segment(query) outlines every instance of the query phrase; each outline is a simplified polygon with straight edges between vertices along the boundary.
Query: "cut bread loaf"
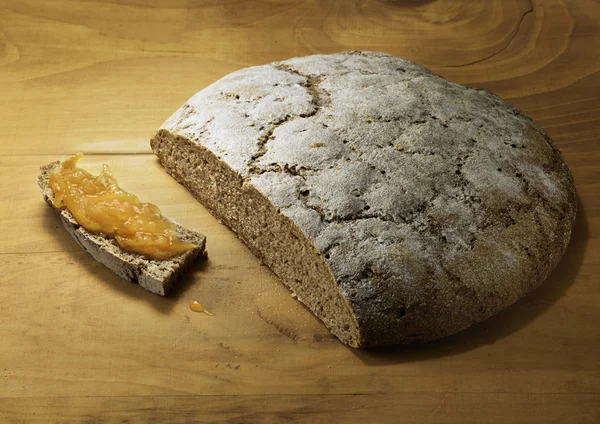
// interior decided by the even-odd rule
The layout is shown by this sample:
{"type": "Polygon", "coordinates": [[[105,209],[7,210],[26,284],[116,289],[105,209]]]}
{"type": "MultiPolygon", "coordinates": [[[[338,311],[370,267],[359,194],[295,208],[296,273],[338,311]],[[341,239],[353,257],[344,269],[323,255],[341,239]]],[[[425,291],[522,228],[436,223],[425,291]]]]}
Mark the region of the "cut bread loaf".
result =
{"type": "Polygon", "coordinates": [[[571,174],[551,140],[532,120],[490,92],[454,84],[407,60],[369,51],[304,57],[236,71],[196,94],[165,122],[150,143],[164,167],[218,218],[228,225],[341,340],[355,348],[427,341],[460,331],[507,307],[543,281],[559,261],[568,243],[576,212],[576,195],[571,174]]]}
{"type": "Polygon", "coordinates": [[[205,255],[204,251],[206,239],[202,234],[187,229],[171,220],[177,226],[177,235],[183,242],[194,243],[197,247],[168,260],[151,260],[141,255],[124,251],[117,245],[114,239],[91,233],[87,231],[77,223],[72,214],[67,210],[56,209],[52,201],[54,194],[49,185],[49,177],[61,163],[57,161],[41,167],[41,173],[38,178],[38,185],[47,204],[53,208],[59,216],[65,228],[85,251],[91,254],[93,258],[107,267],[122,278],[136,284],[153,293],[163,296],[167,295],[176,281],[196,258],[205,255]]]}

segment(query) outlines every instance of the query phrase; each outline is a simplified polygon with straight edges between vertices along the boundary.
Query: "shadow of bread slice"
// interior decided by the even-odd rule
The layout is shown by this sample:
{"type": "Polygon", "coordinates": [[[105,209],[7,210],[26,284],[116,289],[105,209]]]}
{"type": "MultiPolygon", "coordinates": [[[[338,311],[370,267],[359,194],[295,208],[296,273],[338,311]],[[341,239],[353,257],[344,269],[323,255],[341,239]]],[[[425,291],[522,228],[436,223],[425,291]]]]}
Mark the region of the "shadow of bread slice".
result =
{"type": "Polygon", "coordinates": [[[54,194],[49,185],[49,177],[61,163],[57,161],[40,168],[41,173],[38,178],[38,185],[47,204],[54,209],[59,216],[65,228],[83,249],[89,253],[93,258],[107,267],[123,279],[136,284],[153,293],[163,296],[167,295],[176,281],[196,258],[205,255],[205,236],[197,232],[185,228],[171,220],[177,227],[177,236],[184,242],[194,243],[197,247],[177,256],[167,260],[152,260],[138,254],[126,252],[119,247],[114,239],[91,233],[87,231],[77,223],[72,214],[67,210],[56,209],[52,201],[54,194]]]}
{"type": "Polygon", "coordinates": [[[409,60],[371,51],[302,57],[236,71],[197,93],[166,121],[151,141],[152,148],[167,171],[242,239],[325,324],[332,333],[351,346],[364,347],[428,341],[460,331],[507,307],[542,282],[560,260],[569,241],[577,204],[572,177],[558,149],[542,129],[522,113],[492,93],[450,82],[409,60]]]}

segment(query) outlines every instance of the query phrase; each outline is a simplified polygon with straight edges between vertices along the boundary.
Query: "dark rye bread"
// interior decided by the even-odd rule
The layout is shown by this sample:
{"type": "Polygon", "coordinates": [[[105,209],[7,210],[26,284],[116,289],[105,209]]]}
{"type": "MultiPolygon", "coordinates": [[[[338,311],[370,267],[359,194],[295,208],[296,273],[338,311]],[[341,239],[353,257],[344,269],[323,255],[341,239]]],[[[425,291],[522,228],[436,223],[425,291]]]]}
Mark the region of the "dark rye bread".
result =
{"type": "Polygon", "coordinates": [[[153,293],[163,296],[167,295],[176,281],[196,258],[205,255],[205,236],[197,232],[189,230],[172,221],[177,227],[177,235],[184,242],[194,243],[198,247],[168,260],[150,260],[138,254],[123,251],[116,243],[114,239],[91,233],[80,226],[69,211],[55,208],[52,202],[54,194],[49,185],[49,178],[60,163],[59,161],[40,167],[41,173],[38,178],[38,185],[47,204],[53,208],[59,216],[64,226],[78,244],[96,260],[110,269],[122,278],[136,284],[153,293]]]}
{"type": "Polygon", "coordinates": [[[236,71],[196,94],[167,120],[150,143],[166,170],[241,238],[322,321],[339,339],[355,348],[427,341],[460,331],[500,311],[541,283],[558,263],[568,243],[576,213],[576,195],[571,174],[550,138],[532,120],[492,93],[451,83],[409,60],[372,52],[352,52],[299,58],[236,71]]]}

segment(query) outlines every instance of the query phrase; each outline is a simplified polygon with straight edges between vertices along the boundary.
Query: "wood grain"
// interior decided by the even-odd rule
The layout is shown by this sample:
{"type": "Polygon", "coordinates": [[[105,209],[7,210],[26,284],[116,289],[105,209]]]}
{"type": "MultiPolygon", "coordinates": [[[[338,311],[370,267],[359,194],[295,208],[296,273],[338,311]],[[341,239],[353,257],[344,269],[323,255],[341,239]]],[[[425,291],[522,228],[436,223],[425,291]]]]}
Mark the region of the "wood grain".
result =
{"type": "Polygon", "coordinates": [[[231,0],[0,0],[0,234],[0,289],[4,296],[0,316],[0,423],[282,422],[359,422],[474,423],[489,422],[600,423],[600,285],[600,53],[600,5],[594,0],[492,0],[479,2],[428,0],[231,0]],[[454,81],[493,90],[534,118],[557,143],[574,175],[580,199],[580,210],[571,244],[562,262],[544,285],[502,313],[466,331],[428,345],[359,351],[343,346],[300,304],[230,231],[221,225],[159,166],[147,142],[158,126],[192,94],[224,75],[240,68],[299,55],[357,49],[377,50],[413,59],[454,81]],[[160,206],[167,215],[208,235],[209,262],[195,266],[172,296],[162,299],[117,278],[78,248],[43,201],[35,185],[39,166],[78,151],[87,153],[84,165],[92,171],[109,162],[124,187],[160,206]],[[191,297],[200,300],[215,316],[194,313],[186,306],[191,297]]]}
{"type": "Polygon", "coordinates": [[[596,399],[593,395],[485,394],[459,393],[434,393],[423,392],[393,397],[387,394],[317,395],[215,396],[160,396],[46,398],[15,398],[6,404],[4,417],[17,421],[25,408],[33,413],[28,422],[45,423],[49,420],[64,423],[106,422],[138,424],[153,422],[166,422],[174,424],[196,422],[244,424],[253,423],[305,423],[326,424],[332,422],[383,422],[382,410],[398,412],[388,421],[405,423],[476,424],[484,422],[537,422],[562,424],[594,422],[597,417],[594,412],[596,399]],[[499,405],[511,405],[505,410],[499,405]]]}

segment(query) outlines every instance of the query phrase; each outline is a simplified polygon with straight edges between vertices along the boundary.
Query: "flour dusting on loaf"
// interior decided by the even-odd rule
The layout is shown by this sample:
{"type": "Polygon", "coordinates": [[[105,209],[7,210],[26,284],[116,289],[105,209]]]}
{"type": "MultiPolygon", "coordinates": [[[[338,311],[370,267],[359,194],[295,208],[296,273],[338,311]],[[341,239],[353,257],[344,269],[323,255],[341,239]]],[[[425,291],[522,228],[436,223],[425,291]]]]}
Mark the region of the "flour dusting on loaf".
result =
{"type": "Polygon", "coordinates": [[[447,81],[409,60],[372,52],[350,52],[311,56],[244,69],[230,74],[196,94],[167,120],[152,140],[152,147],[167,171],[188,188],[209,210],[234,230],[254,251],[344,343],[359,347],[426,341],[457,332],[505,308],[543,281],[559,261],[569,241],[576,210],[576,196],[571,175],[560,154],[545,132],[525,115],[489,91],[467,87],[447,81]]]}

